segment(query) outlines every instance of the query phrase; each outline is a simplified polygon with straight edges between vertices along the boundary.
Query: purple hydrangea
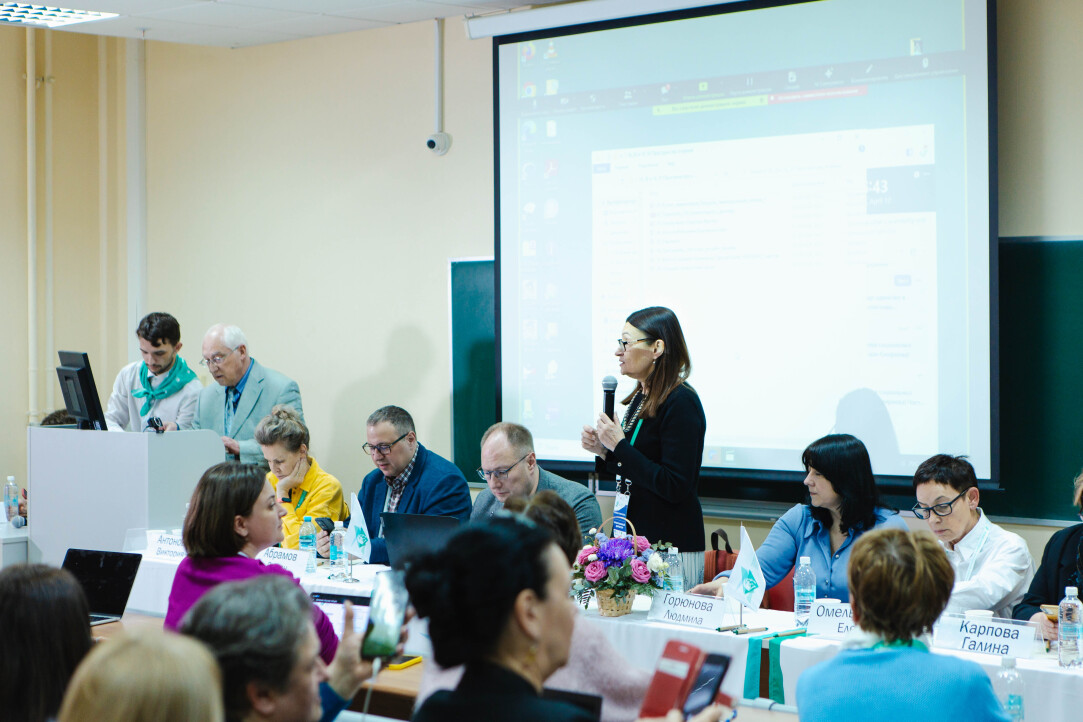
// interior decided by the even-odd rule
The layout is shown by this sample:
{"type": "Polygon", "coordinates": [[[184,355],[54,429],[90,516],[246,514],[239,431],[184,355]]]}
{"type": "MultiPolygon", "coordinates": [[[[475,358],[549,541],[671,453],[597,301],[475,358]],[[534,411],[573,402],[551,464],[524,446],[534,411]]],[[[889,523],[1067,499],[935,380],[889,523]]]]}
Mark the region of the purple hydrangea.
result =
{"type": "Polygon", "coordinates": [[[607,566],[623,563],[624,560],[635,555],[635,550],[633,542],[627,538],[611,539],[598,550],[598,559],[605,561],[607,566]]]}

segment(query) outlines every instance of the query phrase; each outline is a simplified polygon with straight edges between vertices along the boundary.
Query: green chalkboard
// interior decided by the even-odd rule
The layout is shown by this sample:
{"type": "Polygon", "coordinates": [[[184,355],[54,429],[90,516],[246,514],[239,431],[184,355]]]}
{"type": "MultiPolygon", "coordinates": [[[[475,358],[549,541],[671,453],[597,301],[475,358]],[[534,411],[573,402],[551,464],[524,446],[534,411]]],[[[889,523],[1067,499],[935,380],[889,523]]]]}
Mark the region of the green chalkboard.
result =
{"type": "Polygon", "coordinates": [[[480,439],[485,430],[496,421],[495,300],[495,273],[493,260],[464,259],[450,261],[450,278],[452,354],[452,440],[453,460],[470,482],[479,481],[475,471],[480,465],[480,439]]]}
{"type": "Polygon", "coordinates": [[[1076,510],[1071,506],[1072,481],[1083,465],[1083,240],[1001,239],[999,256],[1001,467],[1002,493],[983,494],[982,506],[989,514],[1033,519],[1076,520],[1076,510]]]}

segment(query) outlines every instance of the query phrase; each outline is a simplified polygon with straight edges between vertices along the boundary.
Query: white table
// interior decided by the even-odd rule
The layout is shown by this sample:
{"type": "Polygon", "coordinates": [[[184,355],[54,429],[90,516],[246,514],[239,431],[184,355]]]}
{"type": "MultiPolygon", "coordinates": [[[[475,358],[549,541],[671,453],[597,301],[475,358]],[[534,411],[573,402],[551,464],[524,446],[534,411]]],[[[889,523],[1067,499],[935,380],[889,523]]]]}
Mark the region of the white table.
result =
{"type": "MultiPolygon", "coordinates": [[[[1079,719],[1083,705],[1083,670],[1068,671],[1060,668],[1054,655],[1043,652],[1031,659],[1017,659],[1017,667],[1024,682],[1025,711],[1027,720],[1035,720],[1040,722],[1079,719]]],[[[799,637],[782,642],[780,659],[786,704],[796,704],[796,687],[799,676],[807,668],[836,655],[840,649],[840,642],[816,637],[799,637]]],[[[953,656],[978,663],[993,680],[1001,666],[1000,656],[933,648],[933,653],[953,656]]]]}
{"type": "MultiPolygon", "coordinates": [[[[168,598],[179,561],[146,557],[141,562],[125,611],[164,617],[168,607],[168,598]]],[[[310,594],[318,592],[332,594],[368,597],[372,592],[374,574],[388,570],[387,566],[355,563],[353,573],[358,583],[349,583],[329,580],[330,570],[326,565],[318,567],[316,572],[305,574],[301,579],[301,586],[310,594]]]]}
{"type": "MultiPolygon", "coordinates": [[[[651,602],[651,597],[637,596],[630,614],[614,618],[601,616],[591,601],[591,609],[581,612],[585,620],[598,627],[616,649],[626,654],[629,662],[648,670],[654,668],[667,642],[671,640],[679,640],[696,646],[705,651],[730,655],[731,665],[723,683],[723,691],[735,699],[746,697],[745,692],[748,674],[754,674],[754,683],[749,685],[756,691],[750,697],[758,697],[761,653],[766,640],[760,635],[773,635],[794,629],[792,613],[769,610],[744,611],[744,623],[749,627],[768,627],[767,632],[748,635],[737,635],[731,632],[720,632],[658,622],[648,621],[647,615],[651,602]],[[754,669],[748,667],[749,660],[755,665],[754,669]]],[[[737,614],[734,607],[724,624],[738,624],[737,614]]]]}
{"type": "Polygon", "coordinates": [[[9,523],[2,523],[0,527],[0,540],[2,540],[2,554],[0,554],[0,568],[28,562],[28,530],[26,526],[17,529],[9,523]]]}

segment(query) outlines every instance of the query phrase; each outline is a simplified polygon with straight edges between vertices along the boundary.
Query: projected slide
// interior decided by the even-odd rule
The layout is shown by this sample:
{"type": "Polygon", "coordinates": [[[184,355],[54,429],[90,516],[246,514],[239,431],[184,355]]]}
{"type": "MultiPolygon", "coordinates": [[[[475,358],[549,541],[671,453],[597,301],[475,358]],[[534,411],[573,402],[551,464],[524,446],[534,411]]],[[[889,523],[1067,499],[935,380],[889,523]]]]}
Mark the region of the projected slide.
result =
{"type": "MultiPolygon", "coordinates": [[[[501,416],[530,426],[542,459],[590,460],[578,445],[579,429],[600,411],[600,378],[618,372],[613,352],[626,315],[647,305],[669,305],[682,321],[693,362],[691,382],[702,398],[708,421],[704,466],[765,472],[798,470],[801,448],[828,432],[852,432],[868,444],[876,473],[909,476],[920,461],[937,452],[967,453],[983,479],[991,472],[988,75],[983,2],[832,0],[518,41],[498,45],[501,416]]],[[[631,389],[631,380],[621,379],[618,398],[631,389]]]]}

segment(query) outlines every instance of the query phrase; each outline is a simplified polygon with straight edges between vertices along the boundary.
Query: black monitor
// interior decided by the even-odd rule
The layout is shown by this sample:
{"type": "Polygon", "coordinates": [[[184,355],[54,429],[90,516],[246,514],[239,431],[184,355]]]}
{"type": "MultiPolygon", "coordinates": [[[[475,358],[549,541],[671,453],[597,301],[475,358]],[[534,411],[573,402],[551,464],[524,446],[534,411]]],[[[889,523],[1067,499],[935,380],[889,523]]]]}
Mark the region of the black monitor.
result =
{"type": "Polygon", "coordinates": [[[80,429],[107,430],[106,421],[91,370],[88,354],[81,352],[59,351],[60,366],[56,369],[67,411],[75,419],[80,429]]]}

